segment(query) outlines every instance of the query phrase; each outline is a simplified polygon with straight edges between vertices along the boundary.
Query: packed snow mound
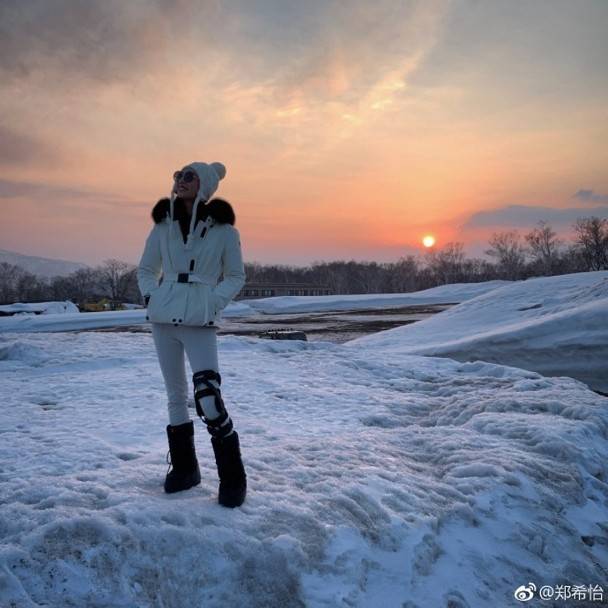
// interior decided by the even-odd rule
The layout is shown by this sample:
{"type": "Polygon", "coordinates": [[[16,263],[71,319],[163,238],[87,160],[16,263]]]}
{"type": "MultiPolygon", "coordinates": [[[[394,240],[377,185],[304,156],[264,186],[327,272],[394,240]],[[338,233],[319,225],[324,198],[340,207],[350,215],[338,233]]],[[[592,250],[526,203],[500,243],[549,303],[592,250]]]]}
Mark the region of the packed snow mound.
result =
{"type": "Polygon", "coordinates": [[[22,367],[37,366],[48,359],[44,352],[40,347],[26,339],[18,340],[0,340],[0,362],[2,362],[1,370],[6,371],[16,369],[22,367]]]}
{"type": "Polygon", "coordinates": [[[42,314],[63,314],[78,313],[79,309],[74,303],[69,301],[55,301],[32,303],[15,303],[7,305],[0,305],[0,313],[7,315],[11,315],[25,313],[29,313],[33,315],[42,314]]]}
{"type": "Polygon", "coordinates": [[[17,370],[1,359],[0,488],[0,606],[182,607],[187,606],[262,608],[280,606],[316,608],[396,606],[409,608],[513,606],[515,589],[521,585],[603,584],[608,561],[606,505],[608,501],[608,411],[606,400],[570,378],[545,378],[536,373],[487,363],[460,363],[452,360],[355,349],[324,342],[273,341],[227,336],[219,338],[223,397],[240,436],[249,489],[244,506],[230,511],[217,505],[217,480],[208,433],[197,418],[195,440],[203,478],[201,485],[180,494],[164,495],[167,413],[164,387],[150,335],[113,333],[28,335],[27,344],[43,353],[38,363],[25,357],[17,370]]]}
{"type": "Polygon", "coordinates": [[[608,271],[591,272],[531,279],[510,284],[489,292],[417,323],[392,329],[352,340],[345,345],[358,350],[364,346],[385,352],[447,357],[462,361],[480,360],[524,368],[550,376],[570,376],[580,380],[596,390],[608,393],[608,271]]]}

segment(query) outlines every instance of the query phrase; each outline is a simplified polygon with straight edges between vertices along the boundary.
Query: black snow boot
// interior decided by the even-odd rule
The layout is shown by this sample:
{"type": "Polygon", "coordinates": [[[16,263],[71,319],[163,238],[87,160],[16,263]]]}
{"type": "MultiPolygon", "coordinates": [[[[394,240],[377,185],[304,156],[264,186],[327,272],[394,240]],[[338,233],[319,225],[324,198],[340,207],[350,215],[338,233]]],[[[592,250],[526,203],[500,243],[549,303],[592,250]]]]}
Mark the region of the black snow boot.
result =
{"type": "Polygon", "coordinates": [[[239,506],[244,502],[246,494],[246,476],[241,457],[239,439],[237,432],[233,431],[229,436],[222,438],[211,437],[212,446],[214,451],[220,482],[219,487],[218,502],[223,506],[232,508],[239,506]]]}
{"type": "Polygon", "coordinates": [[[193,420],[189,422],[175,426],[168,425],[166,430],[169,444],[170,463],[174,469],[167,473],[164,485],[165,492],[170,493],[185,490],[201,483],[201,477],[198,463],[195,451],[194,438],[194,429],[193,420]]]}

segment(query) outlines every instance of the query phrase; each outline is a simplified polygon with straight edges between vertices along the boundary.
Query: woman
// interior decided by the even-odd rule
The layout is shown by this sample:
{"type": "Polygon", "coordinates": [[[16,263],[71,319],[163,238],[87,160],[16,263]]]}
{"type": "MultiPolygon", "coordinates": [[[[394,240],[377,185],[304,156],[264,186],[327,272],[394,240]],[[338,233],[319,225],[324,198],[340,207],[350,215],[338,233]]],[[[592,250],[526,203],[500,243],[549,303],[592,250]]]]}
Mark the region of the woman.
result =
{"type": "Polygon", "coordinates": [[[153,337],[168,397],[169,422],[167,432],[172,469],[166,476],[164,487],[168,493],[184,490],[200,483],[201,477],[195,451],[193,423],[190,419],[187,405],[188,387],[185,370],[184,349],[188,357],[193,374],[194,399],[197,413],[207,426],[215,456],[220,481],[218,499],[223,506],[236,507],[243,503],[246,493],[246,476],[240,453],[239,437],[225,408],[220,391],[221,378],[219,373],[216,330],[221,311],[241,289],[245,281],[239,233],[234,226],[235,216],[230,204],[220,199],[209,200],[227,171],[222,164],[193,162],[174,174],[174,183],[170,199],[161,199],[151,212],[155,224],[147,239],[138,269],[138,285],[147,306],[147,319],[151,322],[153,337]]]}

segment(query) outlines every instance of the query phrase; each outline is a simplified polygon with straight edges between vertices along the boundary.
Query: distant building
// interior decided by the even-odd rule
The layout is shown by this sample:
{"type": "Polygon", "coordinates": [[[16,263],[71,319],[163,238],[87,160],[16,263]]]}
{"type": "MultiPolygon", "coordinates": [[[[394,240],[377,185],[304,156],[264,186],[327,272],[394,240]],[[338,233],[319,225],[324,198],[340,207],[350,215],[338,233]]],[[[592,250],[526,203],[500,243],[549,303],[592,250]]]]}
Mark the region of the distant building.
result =
{"type": "Polygon", "coordinates": [[[310,283],[260,283],[247,282],[234,300],[279,296],[305,296],[332,295],[332,290],[326,286],[310,283]]]}

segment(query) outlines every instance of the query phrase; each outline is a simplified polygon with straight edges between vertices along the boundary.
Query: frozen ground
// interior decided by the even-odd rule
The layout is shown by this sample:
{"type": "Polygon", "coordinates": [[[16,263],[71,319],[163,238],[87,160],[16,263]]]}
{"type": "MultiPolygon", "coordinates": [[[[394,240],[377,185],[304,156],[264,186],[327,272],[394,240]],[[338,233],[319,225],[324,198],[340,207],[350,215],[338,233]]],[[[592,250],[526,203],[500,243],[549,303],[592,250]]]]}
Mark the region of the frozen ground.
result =
{"type": "Polygon", "coordinates": [[[608,393],[608,270],[532,279],[512,283],[485,293],[417,323],[362,337],[346,343],[356,351],[362,344],[373,345],[383,352],[397,357],[402,354],[418,354],[447,357],[462,361],[480,360],[520,367],[551,376],[569,375],[582,381],[594,389],[608,393]]]}
{"type": "Polygon", "coordinates": [[[281,330],[301,331],[305,333],[307,341],[319,340],[342,343],[364,335],[419,321],[450,307],[450,305],[418,305],[384,310],[375,308],[350,311],[331,311],[257,315],[244,318],[223,318],[219,333],[260,337],[265,332],[281,330]]]}
{"type": "MultiPolygon", "coordinates": [[[[163,494],[166,446],[165,393],[149,333],[82,333],[0,334],[0,497],[0,606],[81,608],[286,607],[478,608],[517,606],[512,594],[519,585],[600,585],[608,592],[608,401],[569,378],[544,378],[535,373],[487,363],[461,363],[447,359],[414,356],[362,342],[356,348],[324,342],[276,341],[230,336],[219,337],[224,397],[241,437],[250,495],[243,507],[229,511],[216,504],[216,477],[207,433],[198,420],[196,441],[203,477],[202,485],[174,496],[163,494]]],[[[577,599],[575,603],[538,601],[537,606],[598,606],[577,599]]]]}

